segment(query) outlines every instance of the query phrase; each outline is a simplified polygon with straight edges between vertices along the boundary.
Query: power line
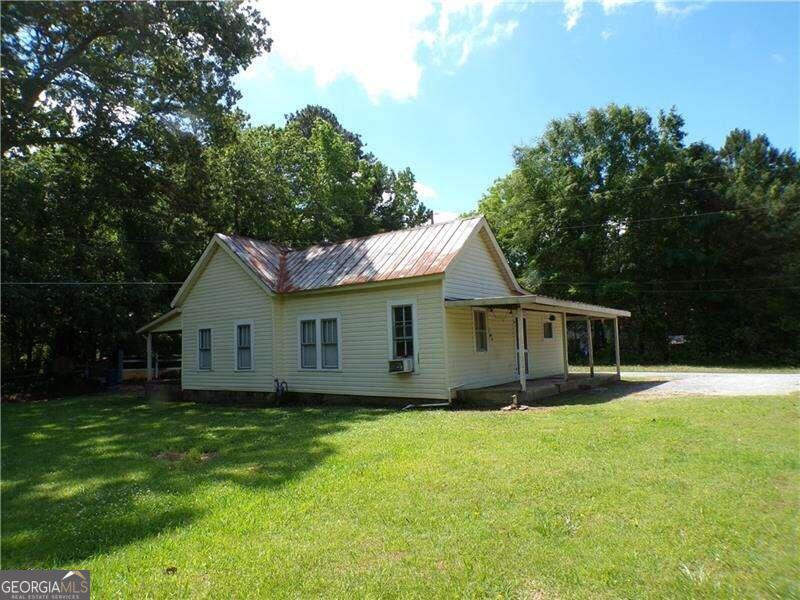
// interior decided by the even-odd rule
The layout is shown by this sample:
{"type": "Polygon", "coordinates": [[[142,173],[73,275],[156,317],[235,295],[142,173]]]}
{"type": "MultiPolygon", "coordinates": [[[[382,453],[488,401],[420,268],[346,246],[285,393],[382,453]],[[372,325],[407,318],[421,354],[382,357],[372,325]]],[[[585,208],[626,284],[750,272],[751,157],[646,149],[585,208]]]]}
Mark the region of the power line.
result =
{"type": "MultiPolygon", "coordinates": [[[[747,207],[732,209],[727,209],[684,215],[675,215],[629,220],[617,223],[607,221],[598,223],[556,227],[557,230],[568,230],[615,226],[627,226],[637,223],[652,222],[679,219],[695,218],[726,213],[733,213],[767,209],[771,207],[761,206],[759,207],[747,207]]],[[[117,243],[123,244],[127,243],[146,244],[188,244],[205,245],[209,242],[204,239],[166,239],[162,240],[152,239],[122,239],[118,240],[97,240],[87,241],[79,240],[72,242],[76,245],[91,246],[104,244],[109,245],[117,243]]],[[[67,236],[60,240],[70,240],[67,236]]],[[[57,239],[52,242],[58,243],[57,239]]]]}
{"type": "Polygon", "coordinates": [[[800,277],[800,275],[773,275],[775,276],[751,277],[713,278],[678,280],[664,280],[660,279],[644,280],[624,280],[609,278],[604,280],[584,281],[567,282],[551,281],[544,281],[541,285],[591,285],[614,284],[636,284],[638,285],[672,283],[695,283],[714,282],[737,281],[750,281],[795,278],[800,277]]]}
{"type": "Polygon", "coordinates": [[[639,293],[721,293],[744,292],[767,291],[775,291],[800,290],[800,286],[790,286],[788,287],[749,288],[727,289],[697,290],[669,290],[665,289],[659,290],[635,290],[639,293]]]}
{"type": "Polygon", "coordinates": [[[750,207],[734,209],[728,209],[713,211],[684,215],[676,215],[629,220],[624,220],[624,222],[616,223],[606,221],[601,223],[559,227],[556,229],[563,230],[582,229],[600,227],[615,226],[626,226],[637,223],[660,221],[676,219],[683,219],[728,213],[732,213],[756,210],[762,210],[770,207],[750,207]]]}
{"type": "Polygon", "coordinates": [[[90,282],[70,281],[66,282],[62,281],[29,281],[25,282],[13,281],[11,282],[0,282],[1,286],[63,286],[67,287],[74,286],[133,286],[137,285],[152,286],[167,286],[182,285],[184,281],[168,282],[146,281],[94,281],[90,282]]]}
{"type": "MultiPolygon", "coordinates": [[[[728,178],[730,173],[721,174],[703,177],[694,177],[689,179],[668,181],[661,183],[655,183],[644,186],[610,189],[594,192],[589,192],[581,194],[559,195],[563,199],[569,199],[588,198],[617,193],[656,189],[678,184],[690,184],[700,181],[705,181],[728,178]]],[[[745,207],[743,208],[712,211],[687,215],[674,215],[631,220],[625,221],[625,225],[636,223],[685,218],[693,218],[710,215],[763,209],[768,207],[745,207]]],[[[600,223],[560,227],[559,230],[572,229],[577,229],[608,226],[612,224],[607,221],[600,223]]],[[[795,165],[767,165],[772,172],[788,168],[796,168],[795,165]]],[[[757,173],[756,167],[747,170],[748,174],[757,173]]]]}
{"type": "MultiPolygon", "coordinates": [[[[743,212],[771,208],[764,206],[757,206],[718,210],[684,215],[672,215],[628,220],[619,223],[607,222],[557,227],[558,230],[569,230],[613,226],[627,226],[635,223],[654,222],[666,220],[694,218],[719,214],[743,212]]],[[[662,183],[655,183],[647,185],[588,192],[579,194],[559,195],[561,199],[572,199],[601,196],[609,194],[656,189],[672,185],[685,184],[725,178],[731,174],[721,174],[704,177],[693,177],[688,179],[667,181],[662,183]]],[[[108,244],[123,243],[146,244],[208,244],[207,239],[163,238],[122,238],[118,240],[72,240],[67,235],[60,240],[68,240],[77,245],[89,246],[103,243],[108,244]]],[[[336,213],[341,216],[346,216],[368,218],[370,214],[358,213],[336,213]]],[[[795,168],[794,165],[771,166],[772,171],[789,168],[795,168]]],[[[747,171],[751,173],[756,172],[754,168],[747,171]]]]}
{"type": "MultiPolygon", "coordinates": [[[[4,282],[0,283],[3,286],[29,286],[34,287],[43,286],[47,287],[51,286],[55,287],[106,286],[112,286],[116,285],[125,286],[143,285],[150,286],[182,285],[184,282],[180,281],[176,282],[147,282],[137,281],[115,282],[81,282],[77,281],[65,282],[40,282],[4,282]]],[[[653,290],[636,290],[636,292],[647,293],[717,293],[740,292],[771,291],[800,290],[800,286],[787,286],[783,287],[747,288],[740,288],[689,290],[663,289],[653,290]]]]}
{"type": "MultiPolygon", "coordinates": [[[[731,176],[731,172],[714,175],[693,177],[681,180],[673,180],[639,186],[634,186],[622,188],[613,188],[597,191],[591,191],[578,194],[560,195],[562,199],[572,199],[624,192],[653,190],[671,185],[685,183],[690,183],[720,179],[724,179],[731,176]]],[[[756,170],[760,168],[767,167],[767,172],[773,172],[788,168],[797,169],[797,165],[772,165],[761,162],[760,164],[744,170],[747,174],[760,173],[764,172],[756,170]]]]}
{"type": "Polygon", "coordinates": [[[699,181],[703,181],[723,179],[729,176],[729,174],[718,174],[720,175],[694,177],[683,180],[673,180],[660,183],[654,183],[646,185],[612,189],[614,188],[598,191],[592,191],[576,195],[560,196],[565,199],[572,199],[584,197],[598,196],[622,192],[643,191],[655,189],[681,183],[693,183],[699,181]]]}

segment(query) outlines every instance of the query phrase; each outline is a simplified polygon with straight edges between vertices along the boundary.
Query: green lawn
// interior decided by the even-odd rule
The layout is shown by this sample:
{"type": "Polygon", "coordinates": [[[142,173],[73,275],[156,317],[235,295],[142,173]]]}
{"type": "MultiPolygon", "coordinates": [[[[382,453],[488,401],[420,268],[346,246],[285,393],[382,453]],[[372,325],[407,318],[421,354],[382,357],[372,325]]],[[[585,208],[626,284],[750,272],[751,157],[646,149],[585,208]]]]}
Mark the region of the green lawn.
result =
{"type": "MultiPolygon", "coordinates": [[[[621,371],[633,372],[637,371],[660,372],[695,372],[718,373],[761,373],[765,374],[774,373],[796,374],[800,372],[800,368],[796,367],[733,366],[707,366],[676,364],[660,365],[640,365],[622,364],[621,371]]],[[[611,372],[616,370],[615,365],[596,365],[597,372],[611,372]]],[[[569,365],[570,372],[588,372],[590,367],[579,365],[569,365]]]]}
{"type": "Polygon", "coordinates": [[[2,568],[78,567],[92,570],[94,597],[313,597],[478,598],[785,597],[800,594],[798,560],[800,492],[800,397],[668,398],[621,397],[619,390],[571,397],[572,404],[525,412],[473,411],[405,412],[345,409],[247,409],[179,404],[147,404],[130,397],[88,398],[23,405],[2,406],[2,568]],[[190,451],[188,458],[172,463],[154,457],[164,451],[190,451]],[[202,452],[217,452],[209,461],[200,460],[202,452]]]}

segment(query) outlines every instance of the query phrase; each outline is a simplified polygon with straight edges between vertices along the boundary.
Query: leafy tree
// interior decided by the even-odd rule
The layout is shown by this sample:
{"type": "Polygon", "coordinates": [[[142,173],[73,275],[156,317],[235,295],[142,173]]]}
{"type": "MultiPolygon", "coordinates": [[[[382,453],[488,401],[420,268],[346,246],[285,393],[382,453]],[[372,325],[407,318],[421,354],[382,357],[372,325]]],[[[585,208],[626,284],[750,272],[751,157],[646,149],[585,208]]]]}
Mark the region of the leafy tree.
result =
{"type": "Polygon", "coordinates": [[[317,116],[311,126],[290,117],[285,127],[256,127],[243,130],[236,141],[224,146],[210,146],[207,152],[209,168],[212,173],[209,191],[213,196],[211,203],[217,210],[213,218],[218,229],[270,240],[283,245],[298,247],[421,224],[430,220],[431,211],[419,202],[414,187],[414,177],[410,170],[395,172],[371,155],[364,155],[353,139],[359,136],[346,133],[334,117],[323,119],[317,116]]]}
{"type": "Polygon", "coordinates": [[[239,114],[229,113],[225,120],[226,134],[209,138],[151,127],[149,144],[96,147],[58,144],[5,158],[2,185],[3,211],[3,372],[6,376],[27,372],[67,371],[121,346],[129,352],[141,352],[141,342],[133,331],[164,308],[214,232],[238,233],[297,247],[418,224],[430,218],[430,212],[415,196],[413,174],[407,169],[396,173],[373,157],[359,156],[358,148],[328,122],[318,118],[307,137],[296,122],[283,127],[247,127],[239,114]],[[81,282],[81,285],[13,286],[13,282],[81,282]],[[143,286],[129,282],[154,282],[143,286]]]}
{"type": "Polygon", "coordinates": [[[139,125],[152,122],[166,128],[182,128],[193,125],[207,128],[224,115],[240,96],[232,84],[232,77],[262,51],[268,51],[272,42],[266,35],[267,22],[253,8],[239,0],[228,2],[175,2],[157,1],[125,2],[117,0],[100,2],[13,1],[4,3],[2,43],[2,150],[54,144],[125,140],[137,135],[139,125]]]}
{"type": "Polygon", "coordinates": [[[307,106],[293,113],[285,114],[287,125],[296,124],[302,133],[306,138],[310,138],[314,127],[318,119],[320,119],[330,124],[336,132],[343,136],[345,140],[355,145],[359,159],[363,157],[363,143],[360,136],[346,129],[342,126],[334,113],[325,107],[318,105],[307,105],[307,106]]]}
{"type": "Polygon", "coordinates": [[[203,144],[222,142],[242,127],[242,116],[231,109],[238,96],[231,77],[270,45],[265,22],[255,10],[239,2],[178,3],[162,2],[8,2],[3,5],[2,55],[2,109],[3,369],[4,376],[23,369],[34,372],[89,360],[119,344],[131,343],[135,322],[164,304],[173,290],[168,286],[128,285],[141,280],[173,281],[183,276],[210,233],[201,207],[194,204],[203,168],[203,144]],[[46,282],[42,286],[16,285],[21,282],[46,282]]]}
{"type": "Polygon", "coordinates": [[[537,143],[515,149],[516,168],[490,188],[478,207],[492,222],[516,272],[526,286],[535,291],[571,299],[630,308],[634,318],[623,321],[625,351],[644,361],[791,361],[800,359],[800,326],[790,313],[800,294],[793,288],[800,284],[798,249],[798,166],[794,153],[775,150],[765,137],[734,130],[720,151],[704,144],[684,145],[683,119],[673,110],[652,118],[644,110],[613,105],[551,122],[537,143]],[[688,334],[690,341],[685,347],[670,347],[669,335],[688,334]],[[752,290],[752,294],[738,293],[740,289],[752,290]]]}

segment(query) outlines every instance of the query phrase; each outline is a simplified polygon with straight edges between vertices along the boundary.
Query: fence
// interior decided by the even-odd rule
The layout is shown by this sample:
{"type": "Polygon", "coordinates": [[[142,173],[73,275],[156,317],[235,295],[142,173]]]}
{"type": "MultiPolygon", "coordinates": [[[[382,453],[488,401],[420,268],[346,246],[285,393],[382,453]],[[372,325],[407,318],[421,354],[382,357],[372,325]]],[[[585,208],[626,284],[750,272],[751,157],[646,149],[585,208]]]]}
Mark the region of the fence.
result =
{"type": "MultiPolygon", "coordinates": [[[[181,366],[181,355],[160,355],[154,352],[153,359],[153,379],[170,378],[180,372],[181,366]]],[[[123,358],[122,363],[122,381],[128,381],[142,379],[147,379],[147,361],[145,356],[128,356],[123,358]]]]}

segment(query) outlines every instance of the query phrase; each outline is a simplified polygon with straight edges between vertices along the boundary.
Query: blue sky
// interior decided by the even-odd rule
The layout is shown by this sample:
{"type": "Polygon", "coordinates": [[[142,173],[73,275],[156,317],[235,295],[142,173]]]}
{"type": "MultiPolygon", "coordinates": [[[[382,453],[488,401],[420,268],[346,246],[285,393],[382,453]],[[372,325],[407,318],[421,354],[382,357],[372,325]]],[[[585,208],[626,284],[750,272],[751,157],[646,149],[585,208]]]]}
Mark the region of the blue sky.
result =
{"type": "Polygon", "coordinates": [[[530,3],[487,0],[336,2],[275,2],[260,0],[257,6],[272,23],[273,53],[260,58],[237,80],[243,95],[240,105],[254,124],[283,123],[285,114],[312,103],[331,108],[345,127],[361,135],[369,150],[394,169],[410,166],[416,176],[421,199],[443,217],[472,209],[491,183],[511,170],[513,146],[536,140],[549,120],[612,102],[644,107],[653,113],[674,105],[684,117],[689,141],[702,140],[719,147],[730,129],[737,127],[765,133],[778,147],[800,149],[800,4],[725,2],[678,3],[607,0],[600,2],[530,3]]]}

